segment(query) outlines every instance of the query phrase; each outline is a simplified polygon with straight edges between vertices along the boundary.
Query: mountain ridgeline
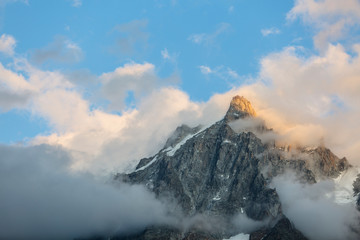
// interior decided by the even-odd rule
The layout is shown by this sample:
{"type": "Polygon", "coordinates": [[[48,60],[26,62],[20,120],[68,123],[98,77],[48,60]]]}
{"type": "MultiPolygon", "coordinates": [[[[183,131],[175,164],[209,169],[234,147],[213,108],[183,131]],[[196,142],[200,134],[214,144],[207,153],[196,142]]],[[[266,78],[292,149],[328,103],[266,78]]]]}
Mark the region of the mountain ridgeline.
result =
{"type": "Polygon", "coordinates": [[[152,157],[141,159],[135,171],[129,174],[117,174],[114,180],[135,184],[143,184],[160,199],[167,199],[174,203],[174,212],[180,212],[186,218],[201,216],[201,220],[195,221],[185,229],[170,225],[152,226],[132,235],[112,237],[114,239],[224,239],[245,231],[250,235],[250,239],[307,239],[289,220],[283,213],[282,206],[276,189],[271,187],[272,179],[288,171],[295,173],[302,182],[312,184],[321,179],[334,178],[338,177],[342,172],[351,167],[345,158],[340,159],[328,149],[322,146],[313,148],[297,147],[293,149],[276,145],[275,140],[262,141],[258,136],[262,134],[272,133],[261,120],[257,119],[255,111],[248,100],[243,97],[235,96],[232,100],[229,108],[223,119],[206,128],[201,126],[193,128],[183,125],[177,128],[173,134],[167,141],[163,149],[152,157]],[[259,227],[246,230],[235,220],[242,217],[252,222],[263,223],[259,227]],[[237,125],[241,126],[243,122],[252,123],[244,130],[234,130],[237,125]]]}

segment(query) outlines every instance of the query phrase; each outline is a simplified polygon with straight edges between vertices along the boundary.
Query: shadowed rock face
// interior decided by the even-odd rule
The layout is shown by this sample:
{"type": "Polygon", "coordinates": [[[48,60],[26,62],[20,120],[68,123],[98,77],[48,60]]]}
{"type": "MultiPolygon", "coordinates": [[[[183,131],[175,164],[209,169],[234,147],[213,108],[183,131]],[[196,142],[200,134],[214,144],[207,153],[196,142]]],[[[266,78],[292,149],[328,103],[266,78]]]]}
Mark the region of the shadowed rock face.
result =
{"type": "Polygon", "coordinates": [[[269,216],[276,217],[280,211],[280,205],[276,192],[268,187],[266,182],[259,169],[259,160],[256,156],[260,154],[265,150],[259,139],[252,133],[235,134],[228,125],[221,121],[190,139],[178,150],[172,155],[168,156],[169,151],[164,150],[153,157],[156,161],[145,169],[127,175],[127,181],[146,184],[150,190],[154,191],[158,195],[166,194],[171,195],[177,200],[186,214],[191,215],[198,213],[211,213],[217,215],[231,215],[244,212],[253,219],[261,220],[269,216]]]}
{"type": "MultiPolygon", "coordinates": [[[[159,196],[166,194],[176,199],[186,215],[193,215],[197,213],[227,217],[242,213],[255,220],[263,220],[267,218],[276,218],[281,212],[279,199],[276,191],[268,187],[268,183],[260,171],[260,155],[266,151],[266,147],[252,132],[235,133],[227,124],[228,120],[254,116],[255,112],[252,108],[250,102],[242,97],[234,97],[232,101],[228,112],[225,118],[206,129],[198,132],[179,147],[169,144],[155,156],[144,161],[137,167],[137,171],[122,177],[125,181],[144,184],[159,196]],[[148,163],[154,162],[145,168],[144,162],[148,163]]],[[[180,127],[175,133],[177,136],[182,135],[184,127],[180,127]]],[[[176,137],[176,143],[180,144],[180,139],[176,137]]],[[[186,129],[191,134],[194,130],[186,129]]]]}
{"type": "MultiPolygon", "coordinates": [[[[350,166],[345,159],[339,159],[326,148],[317,148],[313,150],[299,150],[300,154],[291,154],[285,149],[262,143],[260,139],[252,132],[234,132],[228,124],[232,121],[245,118],[250,119],[256,115],[249,101],[242,97],[236,96],[232,100],[224,119],[205,129],[191,128],[184,125],[178,128],[169,139],[163,149],[154,156],[142,159],[134,172],[129,174],[119,174],[114,178],[131,183],[144,184],[159,197],[170,198],[178,203],[180,210],[187,216],[193,216],[199,214],[220,219],[218,226],[213,229],[213,233],[222,236],[227,236],[234,233],[230,219],[239,214],[243,214],[254,220],[272,220],[283,219],[279,198],[275,190],[269,186],[272,178],[289,170],[296,172],[302,181],[308,183],[315,183],[318,177],[336,177],[342,171],[350,166]]],[[[274,233],[267,229],[268,239],[275,239],[282,234],[294,236],[295,238],[280,238],[284,239],[306,239],[296,237],[300,236],[298,231],[294,229],[288,220],[277,223],[274,233]],[[288,230],[281,233],[281,227],[288,230]]],[[[270,131],[264,126],[259,126],[259,129],[270,131]]],[[[184,239],[184,234],[180,237],[174,237],[174,239],[184,239]]],[[[131,238],[135,239],[152,239],[150,238],[131,238]]]]}
{"type": "Polygon", "coordinates": [[[272,229],[264,229],[253,232],[250,236],[250,240],[284,240],[282,239],[291,240],[307,240],[307,238],[299,231],[295,228],[287,218],[281,218],[272,229]]]}

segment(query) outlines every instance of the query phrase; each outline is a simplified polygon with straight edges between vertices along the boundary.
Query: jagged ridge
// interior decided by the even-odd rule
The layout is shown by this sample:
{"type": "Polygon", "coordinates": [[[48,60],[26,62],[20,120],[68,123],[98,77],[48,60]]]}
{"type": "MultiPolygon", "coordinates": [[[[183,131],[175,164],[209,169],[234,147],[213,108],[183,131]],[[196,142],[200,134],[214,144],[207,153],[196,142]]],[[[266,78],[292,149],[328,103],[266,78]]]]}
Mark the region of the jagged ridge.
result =
{"type": "MultiPolygon", "coordinates": [[[[259,220],[269,219],[275,221],[283,218],[280,201],[275,190],[269,187],[271,179],[289,169],[295,171],[305,183],[315,183],[317,178],[334,177],[350,166],[346,160],[337,158],[330,150],[323,147],[310,150],[304,149],[297,150],[307,157],[302,159],[296,155],[290,156],[285,149],[275,147],[275,145],[265,144],[252,132],[234,132],[228,123],[239,119],[254,118],[256,114],[249,101],[242,97],[234,97],[224,118],[207,129],[191,128],[184,126],[178,128],[162,150],[153,157],[141,160],[135,172],[126,175],[118,174],[116,178],[127,182],[144,184],[158,196],[170,196],[177,201],[182,210],[189,216],[200,213],[210,216],[222,217],[225,227],[216,230],[219,237],[233,234],[234,229],[230,227],[231,223],[229,219],[238,214],[244,214],[252,219],[259,220]],[[313,160],[311,165],[309,159],[313,160]]],[[[262,125],[259,129],[266,129],[262,125]]]]}

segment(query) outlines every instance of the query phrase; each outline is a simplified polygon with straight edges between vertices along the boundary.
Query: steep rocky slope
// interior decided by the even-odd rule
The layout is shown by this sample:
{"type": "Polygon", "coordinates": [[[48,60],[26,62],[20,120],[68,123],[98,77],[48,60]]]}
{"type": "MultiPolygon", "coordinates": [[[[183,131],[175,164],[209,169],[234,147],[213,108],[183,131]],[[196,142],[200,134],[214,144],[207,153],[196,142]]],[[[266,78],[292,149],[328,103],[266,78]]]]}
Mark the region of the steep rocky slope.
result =
{"type": "MultiPolygon", "coordinates": [[[[237,216],[242,215],[253,220],[262,221],[268,223],[262,233],[262,239],[306,239],[301,233],[297,231],[282,213],[281,204],[276,191],[269,186],[272,178],[289,170],[294,171],[303,182],[314,183],[319,179],[331,177],[336,177],[350,166],[345,158],[339,159],[328,149],[324,147],[291,149],[287,147],[278,147],[273,140],[265,143],[255,134],[273,131],[266,128],[263,122],[255,119],[256,114],[249,101],[242,97],[236,96],[231,102],[225,117],[208,128],[182,126],[177,129],[167,142],[164,148],[154,156],[141,160],[133,173],[127,174],[117,174],[115,180],[145,185],[160,198],[165,198],[173,200],[183,214],[190,217],[200,214],[209,218],[215,218],[219,221],[214,227],[205,231],[206,239],[220,239],[236,234],[237,229],[232,220],[237,216]],[[228,123],[247,121],[253,121],[252,131],[235,131],[228,123]]],[[[167,239],[203,239],[189,237],[191,232],[184,233],[179,230],[171,230],[163,227],[154,227],[136,235],[124,237],[121,239],[153,239],[162,234],[169,234],[167,239]]],[[[199,234],[204,230],[194,224],[192,234],[199,234]]],[[[256,239],[260,232],[254,232],[250,239],[256,239]]]]}

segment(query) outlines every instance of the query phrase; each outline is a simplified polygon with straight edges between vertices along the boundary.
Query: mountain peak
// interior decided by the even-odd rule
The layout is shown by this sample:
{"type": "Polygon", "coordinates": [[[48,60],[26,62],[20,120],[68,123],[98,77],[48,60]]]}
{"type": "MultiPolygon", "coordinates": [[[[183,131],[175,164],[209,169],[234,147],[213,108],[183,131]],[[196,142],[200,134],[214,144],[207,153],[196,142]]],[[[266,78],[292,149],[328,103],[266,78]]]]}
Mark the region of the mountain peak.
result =
{"type": "Polygon", "coordinates": [[[255,117],[256,115],[255,111],[252,106],[250,102],[245,97],[236,95],[238,96],[233,97],[230,103],[230,106],[224,118],[227,122],[235,120],[242,118],[251,117],[255,117]]]}

